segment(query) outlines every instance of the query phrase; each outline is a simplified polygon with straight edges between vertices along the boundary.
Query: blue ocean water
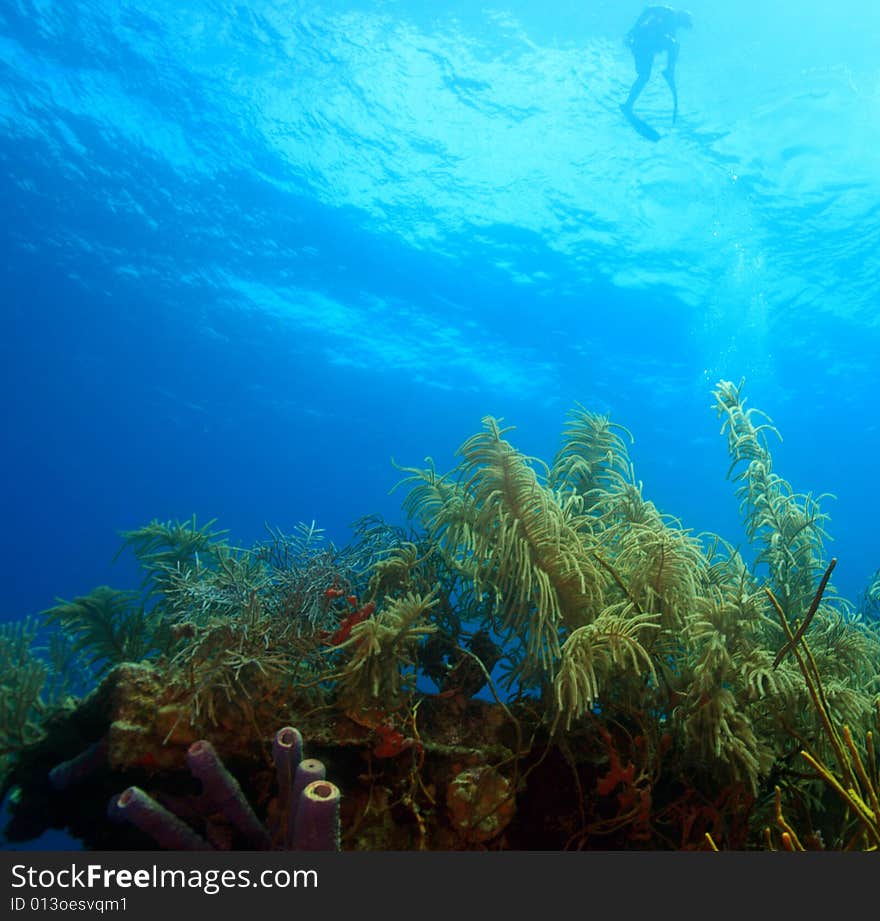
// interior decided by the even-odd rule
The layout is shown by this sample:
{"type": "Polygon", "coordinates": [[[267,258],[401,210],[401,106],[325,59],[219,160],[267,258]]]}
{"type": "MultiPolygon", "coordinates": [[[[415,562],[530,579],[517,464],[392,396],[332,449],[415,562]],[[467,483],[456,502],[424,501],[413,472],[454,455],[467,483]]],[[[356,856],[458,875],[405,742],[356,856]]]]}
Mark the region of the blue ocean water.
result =
{"type": "Polygon", "coordinates": [[[577,403],[609,415],[636,436],[630,452],[646,497],[693,529],[745,541],[710,391],[718,379],[744,380],[748,403],[768,412],[785,440],[772,446],[776,470],[802,492],[827,493],[837,589],[854,600],[880,565],[876,367],[880,353],[880,15],[869,0],[780,2],[692,0],[694,28],[680,36],[678,121],[659,67],[635,108],[662,136],[655,144],[639,136],[618,111],[635,74],[623,39],[642,3],[510,0],[484,7],[454,0],[171,2],[167,0],[4,0],[0,5],[0,389],[4,441],[0,458],[1,620],[21,618],[104,583],[129,588],[137,577],[126,561],[112,562],[121,531],[158,519],[215,518],[241,545],[312,519],[342,545],[355,518],[372,512],[403,523],[393,463],[453,465],[455,450],[490,413],[517,427],[509,437],[524,452],[552,459],[568,412],[577,403]]]}

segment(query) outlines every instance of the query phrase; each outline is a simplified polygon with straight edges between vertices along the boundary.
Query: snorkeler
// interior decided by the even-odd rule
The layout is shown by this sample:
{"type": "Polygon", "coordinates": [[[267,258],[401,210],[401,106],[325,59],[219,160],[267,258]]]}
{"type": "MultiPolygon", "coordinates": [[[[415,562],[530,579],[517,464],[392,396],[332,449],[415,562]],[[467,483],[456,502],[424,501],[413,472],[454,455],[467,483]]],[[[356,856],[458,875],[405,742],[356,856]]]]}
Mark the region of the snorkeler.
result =
{"type": "Polygon", "coordinates": [[[634,104],[649,80],[655,55],[665,51],[667,55],[666,67],[663,73],[672,93],[673,101],[673,123],[677,117],[678,99],[675,81],[675,67],[679,51],[679,45],[675,31],[680,28],[692,28],[693,22],[691,14],[684,10],[676,10],[666,6],[648,6],[642,13],[634,25],[626,35],[625,42],[633,54],[637,75],[626,101],[620,107],[626,116],[631,118],[634,104]]]}

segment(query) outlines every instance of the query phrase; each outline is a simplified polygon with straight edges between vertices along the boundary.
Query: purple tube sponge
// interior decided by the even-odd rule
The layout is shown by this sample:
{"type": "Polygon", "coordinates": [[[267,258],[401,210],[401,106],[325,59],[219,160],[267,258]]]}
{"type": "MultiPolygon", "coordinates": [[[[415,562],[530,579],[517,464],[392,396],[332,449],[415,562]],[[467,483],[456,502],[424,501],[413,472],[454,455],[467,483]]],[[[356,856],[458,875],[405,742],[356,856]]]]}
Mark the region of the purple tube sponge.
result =
{"type": "MultiPolygon", "coordinates": [[[[222,762],[212,744],[206,740],[197,741],[188,748],[186,759],[190,771],[202,784],[201,810],[210,827],[210,814],[220,812],[255,848],[268,850],[271,846],[307,850],[340,850],[340,790],[326,779],[326,768],[320,760],[302,758],[303,739],[299,731],[287,725],[275,733],[272,749],[278,787],[278,810],[272,822],[272,835],[257,818],[237,781],[222,762]]],[[[132,786],[110,801],[108,812],[112,819],[128,821],[153,838],[160,847],[173,850],[213,850],[212,846],[179,818],[138,787],[132,786]]],[[[57,789],[62,789],[107,756],[101,742],[78,757],[57,766],[49,775],[57,789]]]]}
{"type": "Polygon", "coordinates": [[[278,794],[278,824],[276,834],[285,848],[289,848],[291,844],[296,805],[296,800],[291,796],[297,769],[302,758],[302,737],[300,732],[292,727],[282,727],[273,737],[273,760],[275,765],[278,794]]]}
{"type": "Polygon", "coordinates": [[[131,786],[111,800],[108,810],[110,817],[118,821],[127,821],[152,838],[161,848],[169,850],[187,850],[191,851],[212,850],[211,846],[180,819],[164,807],[138,786],[131,786]]]}
{"type": "Polygon", "coordinates": [[[340,791],[333,783],[323,779],[311,782],[303,790],[300,798],[296,816],[293,846],[296,850],[317,851],[340,851],[340,827],[339,808],[341,796],[340,791]]]}
{"type": "Polygon", "coordinates": [[[324,780],[326,776],[326,769],[324,764],[320,760],[312,758],[308,758],[302,760],[297,767],[293,781],[291,796],[293,802],[298,804],[300,802],[302,793],[307,785],[315,781],[320,780],[324,780]]]}
{"type": "Polygon", "coordinates": [[[213,806],[221,812],[246,838],[256,849],[267,849],[271,846],[268,833],[253,811],[236,779],[224,766],[212,744],[206,740],[201,740],[192,744],[187,751],[186,760],[192,774],[202,782],[204,793],[213,806]]]}
{"type": "Polygon", "coordinates": [[[107,763],[107,746],[106,739],[102,739],[89,746],[74,758],[60,763],[50,770],[48,775],[50,783],[55,790],[62,791],[86,778],[107,763]]]}
{"type": "Polygon", "coordinates": [[[295,772],[290,793],[290,804],[288,814],[288,830],[285,845],[288,849],[295,848],[294,841],[297,814],[301,802],[304,789],[312,782],[325,779],[326,771],[324,764],[319,759],[310,758],[300,761],[295,772]]]}
{"type": "Polygon", "coordinates": [[[288,726],[277,731],[273,739],[273,756],[279,787],[286,786],[290,788],[296,769],[302,758],[303,739],[301,734],[297,729],[288,726]]]}
{"type": "Polygon", "coordinates": [[[272,759],[275,763],[275,776],[278,783],[278,798],[282,808],[286,810],[297,768],[302,760],[302,734],[291,726],[286,726],[276,732],[272,742],[272,759]]]}

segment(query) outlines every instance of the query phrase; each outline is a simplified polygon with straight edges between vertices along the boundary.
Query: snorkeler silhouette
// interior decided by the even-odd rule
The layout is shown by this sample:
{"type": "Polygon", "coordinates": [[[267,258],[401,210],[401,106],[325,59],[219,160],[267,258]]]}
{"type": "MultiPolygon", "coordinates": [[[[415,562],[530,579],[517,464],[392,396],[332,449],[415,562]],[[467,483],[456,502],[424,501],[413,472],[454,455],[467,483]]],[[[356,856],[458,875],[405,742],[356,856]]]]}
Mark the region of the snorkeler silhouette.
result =
{"type": "Polygon", "coordinates": [[[666,66],[663,75],[672,92],[673,102],[673,123],[677,118],[678,98],[675,80],[675,70],[679,49],[676,31],[681,28],[692,28],[693,22],[691,14],[685,10],[676,10],[667,6],[648,6],[642,13],[625,38],[625,42],[632,52],[637,75],[627,99],[620,108],[637,129],[653,140],[660,138],[657,133],[634,115],[633,106],[650,79],[654,56],[665,51],[667,55],[666,66]]]}

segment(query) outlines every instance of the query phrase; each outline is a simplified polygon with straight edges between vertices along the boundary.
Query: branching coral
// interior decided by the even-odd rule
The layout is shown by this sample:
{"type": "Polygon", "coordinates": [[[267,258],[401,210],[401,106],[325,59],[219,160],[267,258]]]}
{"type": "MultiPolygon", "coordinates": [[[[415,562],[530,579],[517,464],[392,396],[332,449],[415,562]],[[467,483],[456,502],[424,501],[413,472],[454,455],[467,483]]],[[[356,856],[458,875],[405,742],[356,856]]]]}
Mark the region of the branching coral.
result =
{"type": "Polygon", "coordinates": [[[419,509],[428,530],[451,562],[474,584],[477,593],[488,592],[494,600],[500,630],[521,642],[523,657],[517,677],[527,679],[539,669],[551,673],[560,653],[560,631],[571,631],[590,622],[603,607],[603,585],[607,578],[587,550],[579,532],[587,523],[579,515],[580,499],[576,494],[562,499],[539,480],[533,460],[520,454],[506,439],[498,421],[489,416],[484,421],[485,430],[466,441],[459,451],[463,458],[456,473],[456,487],[444,483],[441,491],[432,471],[426,473],[419,490],[410,496],[410,507],[416,505],[427,484],[434,488],[427,505],[419,509]]]}
{"type": "Polygon", "coordinates": [[[44,704],[42,693],[49,670],[48,665],[33,653],[33,643],[37,630],[37,623],[31,619],[0,625],[0,757],[7,756],[40,736],[44,704]]]}
{"type": "Polygon", "coordinates": [[[605,608],[591,623],[578,628],[569,635],[562,646],[559,667],[554,680],[554,689],[558,719],[564,716],[565,729],[569,729],[573,721],[592,709],[600,696],[600,685],[609,680],[613,668],[623,671],[629,669],[637,676],[647,673],[656,686],[657,679],[652,660],[639,639],[640,635],[658,627],[655,614],[633,614],[631,603],[625,602],[605,608]]]}
{"type": "Polygon", "coordinates": [[[117,553],[117,557],[127,549],[131,549],[144,570],[143,585],[150,593],[161,592],[170,573],[186,569],[198,563],[199,557],[211,556],[224,544],[223,537],[227,532],[210,530],[217,520],[211,520],[199,527],[194,514],[191,519],[185,522],[175,521],[161,522],[155,519],[148,524],[139,528],[122,532],[123,543],[117,553]]]}
{"type": "Polygon", "coordinates": [[[86,596],[78,597],[72,601],[59,600],[59,604],[41,613],[46,622],[60,628],[69,639],[75,652],[84,656],[88,666],[99,676],[118,663],[140,660],[156,649],[154,626],[142,605],[138,604],[135,593],[116,590],[106,586],[99,586],[86,596]]]}
{"type": "Polygon", "coordinates": [[[625,441],[633,442],[633,436],[625,427],[611,421],[609,417],[591,412],[578,405],[569,415],[569,424],[563,432],[563,444],[555,458],[549,475],[549,486],[568,492],[574,492],[582,496],[587,509],[608,492],[618,491],[633,481],[625,441]]]}
{"type": "Polygon", "coordinates": [[[267,589],[261,592],[263,606],[269,614],[291,620],[295,629],[302,633],[318,631],[325,627],[328,613],[326,590],[330,585],[343,586],[348,593],[357,590],[369,571],[375,559],[385,548],[388,535],[370,529],[361,521],[355,542],[339,549],[324,537],[323,530],[311,524],[299,523],[290,536],[266,526],[273,540],[259,543],[252,554],[266,563],[267,589]]]}
{"type": "Polygon", "coordinates": [[[788,482],[773,472],[771,456],[766,439],[767,431],[779,435],[766,415],[755,409],[747,409],[741,395],[742,381],[738,387],[731,382],[721,380],[713,391],[716,401],[716,411],[723,420],[721,432],[727,434],[729,451],[732,461],[728,476],[740,467],[733,479],[740,484],[737,491],[749,539],[764,544],[755,562],[767,564],[776,597],[790,618],[802,613],[812,596],[815,580],[824,567],[821,561],[827,515],[821,511],[820,501],[828,495],[796,494],[788,482]],[[759,414],[768,421],[755,422],[759,414]]]}
{"type": "Polygon", "coordinates": [[[760,737],[776,751],[782,746],[777,737],[780,728],[800,739],[815,736],[817,715],[825,729],[839,719],[864,727],[871,710],[870,686],[876,679],[876,665],[880,644],[870,627],[851,615],[848,603],[833,596],[830,579],[836,560],[825,565],[822,559],[827,517],[819,508],[821,497],[796,494],[788,483],[774,472],[764,433],[776,431],[768,421],[756,423],[757,409],[746,410],[740,387],[721,380],[715,388],[716,410],[724,419],[722,433],[727,432],[732,472],[741,464],[746,464],[734,478],[741,483],[737,490],[748,537],[761,545],[755,564],[767,564],[769,578],[768,594],[784,632],[772,631],[771,619],[762,613],[759,632],[751,642],[777,645],[768,675],[764,652],[749,646],[740,651],[740,671],[753,691],[760,687],[780,701],[782,717],[771,731],[766,707],[762,715],[760,737]],[[822,704],[829,709],[826,717],[810,706],[812,696],[796,690],[791,664],[786,665],[786,657],[809,632],[816,677],[822,674],[825,690],[822,704]]]}
{"type": "Polygon", "coordinates": [[[390,601],[379,614],[365,619],[352,627],[349,637],[336,646],[332,655],[341,654],[343,662],[330,677],[337,683],[339,697],[345,706],[354,708],[381,705],[384,709],[392,710],[398,705],[405,690],[410,689],[415,676],[412,671],[416,660],[415,646],[420,639],[435,631],[436,627],[426,622],[427,614],[437,602],[436,598],[408,594],[401,598],[390,601]]]}
{"type": "Polygon", "coordinates": [[[74,706],[73,693],[81,691],[85,682],[90,676],[86,666],[62,631],[41,632],[39,622],[34,617],[0,624],[0,800],[6,792],[8,778],[7,772],[26,748],[41,741],[45,736],[47,720],[65,708],[74,706]]]}
{"type": "MultiPolygon", "coordinates": [[[[823,781],[839,796],[856,828],[856,833],[846,832],[842,833],[842,846],[851,849],[860,845],[869,850],[880,850],[880,765],[874,745],[874,730],[867,730],[864,755],[857,747],[849,725],[837,723],[830,707],[820,671],[806,641],[788,625],[784,610],[769,588],[767,593],[778,615],[787,639],[787,647],[798,663],[827,742],[833,753],[834,768],[813,751],[803,749],[801,755],[823,781]]],[[[776,820],[783,833],[783,845],[789,849],[804,849],[798,836],[783,815],[779,787],[776,791],[776,820]]],[[[810,609],[817,610],[827,582],[827,577],[819,584],[810,609]]],[[[875,729],[880,730],[880,706],[875,711],[875,729]]]]}
{"type": "Polygon", "coordinates": [[[271,694],[282,681],[286,672],[293,665],[289,647],[271,642],[272,632],[262,626],[258,615],[248,628],[238,623],[219,620],[193,628],[193,634],[181,647],[170,663],[172,678],[169,688],[172,698],[183,703],[179,717],[186,717],[190,725],[215,726],[224,721],[231,710],[250,715],[255,702],[271,694]]]}

